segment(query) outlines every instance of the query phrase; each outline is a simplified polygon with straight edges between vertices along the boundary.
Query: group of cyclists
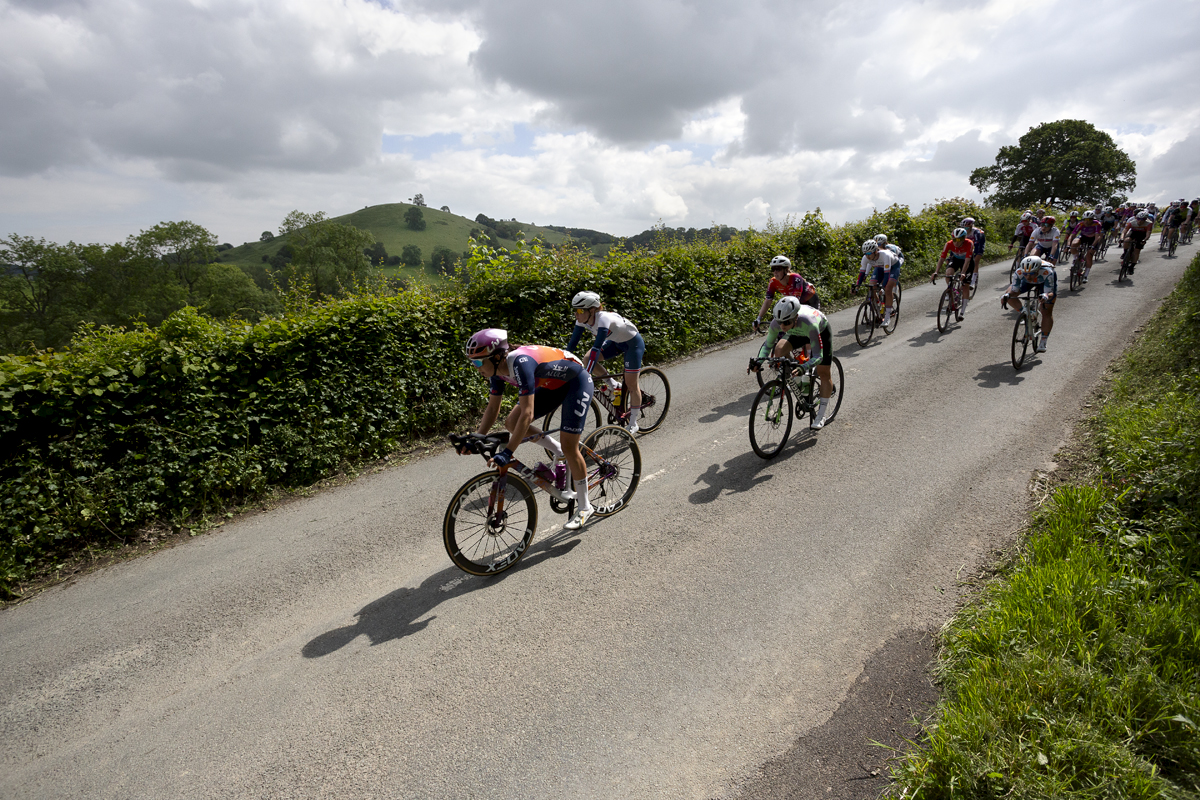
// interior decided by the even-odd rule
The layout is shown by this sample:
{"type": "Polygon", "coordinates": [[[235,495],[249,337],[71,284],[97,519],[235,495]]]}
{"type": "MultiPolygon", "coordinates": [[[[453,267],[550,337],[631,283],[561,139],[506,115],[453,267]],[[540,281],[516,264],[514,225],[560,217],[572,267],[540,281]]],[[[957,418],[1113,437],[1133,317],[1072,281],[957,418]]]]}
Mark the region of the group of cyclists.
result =
{"type": "MultiPolygon", "coordinates": [[[[622,356],[630,409],[621,419],[631,433],[637,433],[642,396],[638,383],[646,342],[632,321],[605,309],[598,293],[580,290],[569,303],[575,320],[566,349],[537,345],[513,346],[504,329],[486,328],[471,335],[464,348],[465,356],[489,383],[490,397],[476,432],[486,435],[496,422],[506,386],[517,386],[518,401],[504,421],[512,448],[529,436],[546,450],[552,460],[566,462],[574,486],[562,495],[577,502],[565,529],[578,530],[594,515],[588,496],[586,468],[579,444],[595,388],[592,372],[604,360],[622,356]],[[534,422],[561,408],[560,438],[542,431],[534,422]],[[573,352],[586,333],[594,337],[584,360],[573,352]]],[[[1118,237],[1125,249],[1134,248],[1134,264],[1157,221],[1163,224],[1164,234],[1189,236],[1200,208],[1200,200],[1174,202],[1160,212],[1155,206],[1129,203],[1070,213],[1063,230],[1044,210],[1024,211],[1009,244],[1009,252],[1019,243],[1024,254],[1001,301],[1002,309],[1022,310],[1019,296],[1032,289],[1039,293],[1043,322],[1037,352],[1045,352],[1053,324],[1053,308],[1057,291],[1056,264],[1062,254],[1085,255],[1083,282],[1087,282],[1096,248],[1108,238],[1118,237]]],[[[778,254],[769,263],[771,277],[752,328],[759,333],[769,307],[771,312],[767,335],[747,371],[758,371],[768,357],[790,357],[797,349],[805,353],[804,369],[817,372],[822,396],[809,428],[819,431],[824,425],[831,387],[832,334],[816,287],[793,269],[790,259],[778,254]]],[[[893,296],[905,255],[881,233],[861,243],[862,257],[855,291],[868,279],[873,291],[883,291],[885,329],[893,314],[893,296]]],[[[959,273],[966,287],[975,286],[987,236],[972,217],[965,217],[944,246],[930,280],[943,271],[947,284],[959,273]]],[[[500,468],[513,461],[512,449],[505,447],[489,463],[500,468]]],[[[609,376],[600,378],[602,390],[612,391],[619,385],[609,376]]],[[[970,292],[965,290],[956,318],[962,321],[970,292]]]]}

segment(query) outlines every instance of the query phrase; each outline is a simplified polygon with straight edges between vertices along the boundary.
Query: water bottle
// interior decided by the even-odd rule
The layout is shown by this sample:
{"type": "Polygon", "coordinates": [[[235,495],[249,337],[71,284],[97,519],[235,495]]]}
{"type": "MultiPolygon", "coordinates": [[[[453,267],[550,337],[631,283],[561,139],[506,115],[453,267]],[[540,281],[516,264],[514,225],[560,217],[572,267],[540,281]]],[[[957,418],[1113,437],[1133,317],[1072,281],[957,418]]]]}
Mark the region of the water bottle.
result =
{"type": "Polygon", "coordinates": [[[618,385],[613,392],[613,403],[614,407],[618,408],[621,406],[623,393],[623,387],[620,385],[618,385]]]}
{"type": "Polygon", "coordinates": [[[557,462],[554,466],[554,486],[560,491],[565,490],[567,486],[569,470],[566,464],[562,462],[557,462]]]}
{"type": "Polygon", "coordinates": [[[548,482],[553,483],[556,481],[556,474],[549,466],[542,462],[538,462],[534,469],[534,473],[540,478],[548,482]]]}

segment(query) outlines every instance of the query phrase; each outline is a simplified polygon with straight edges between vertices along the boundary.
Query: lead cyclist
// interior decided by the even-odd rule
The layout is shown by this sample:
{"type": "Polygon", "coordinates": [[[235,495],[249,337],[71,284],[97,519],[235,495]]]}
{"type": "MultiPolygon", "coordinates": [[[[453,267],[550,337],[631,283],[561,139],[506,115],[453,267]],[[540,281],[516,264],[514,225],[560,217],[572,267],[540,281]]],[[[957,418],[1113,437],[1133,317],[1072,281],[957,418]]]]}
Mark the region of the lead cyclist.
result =
{"type": "Polygon", "coordinates": [[[769,356],[784,358],[789,357],[795,348],[811,347],[812,355],[803,369],[812,370],[814,363],[817,375],[820,379],[820,396],[818,408],[810,425],[810,430],[819,430],[824,426],[827,405],[832,393],[831,365],[832,361],[831,330],[826,316],[820,310],[802,305],[796,297],[787,296],[780,299],[775,305],[766,339],[760,348],[758,358],[750,360],[748,371],[759,371],[762,361],[769,356]]]}

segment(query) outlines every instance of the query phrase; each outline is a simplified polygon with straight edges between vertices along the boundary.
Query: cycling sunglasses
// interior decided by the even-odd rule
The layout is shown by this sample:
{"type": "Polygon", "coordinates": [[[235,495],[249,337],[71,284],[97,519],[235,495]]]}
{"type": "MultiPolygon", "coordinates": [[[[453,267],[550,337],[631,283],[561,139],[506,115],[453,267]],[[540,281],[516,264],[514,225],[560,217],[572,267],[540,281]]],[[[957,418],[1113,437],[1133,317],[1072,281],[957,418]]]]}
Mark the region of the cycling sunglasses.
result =
{"type": "Polygon", "coordinates": [[[469,359],[473,366],[477,368],[481,368],[484,362],[482,359],[469,359]]]}

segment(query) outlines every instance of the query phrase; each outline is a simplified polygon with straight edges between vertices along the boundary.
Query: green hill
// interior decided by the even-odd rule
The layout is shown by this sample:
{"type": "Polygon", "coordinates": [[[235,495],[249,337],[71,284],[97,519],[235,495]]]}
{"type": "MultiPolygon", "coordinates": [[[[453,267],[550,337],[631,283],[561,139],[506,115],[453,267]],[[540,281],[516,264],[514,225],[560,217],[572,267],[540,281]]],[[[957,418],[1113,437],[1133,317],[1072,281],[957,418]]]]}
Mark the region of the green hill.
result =
{"type": "MultiPolygon", "coordinates": [[[[353,226],[371,233],[377,242],[382,243],[389,257],[399,256],[407,245],[415,245],[420,248],[424,264],[420,269],[397,266],[384,267],[385,274],[430,281],[439,280],[428,265],[436,247],[446,247],[458,256],[468,249],[468,239],[473,231],[490,232],[502,247],[514,247],[517,230],[522,231],[527,242],[539,237],[549,245],[559,245],[568,240],[567,234],[553,229],[510,220],[498,221],[494,228],[467,218],[426,206],[421,207],[426,225],[424,230],[411,230],[406,223],[403,215],[413,206],[407,203],[393,203],[367,207],[332,219],[336,222],[353,226]]],[[[288,242],[288,236],[277,236],[268,242],[251,242],[223,251],[220,256],[220,261],[252,269],[260,268],[288,242]]],[[[606,250],[607,244],[592,247],[594,254],[601,257],[606,250]]]]}

